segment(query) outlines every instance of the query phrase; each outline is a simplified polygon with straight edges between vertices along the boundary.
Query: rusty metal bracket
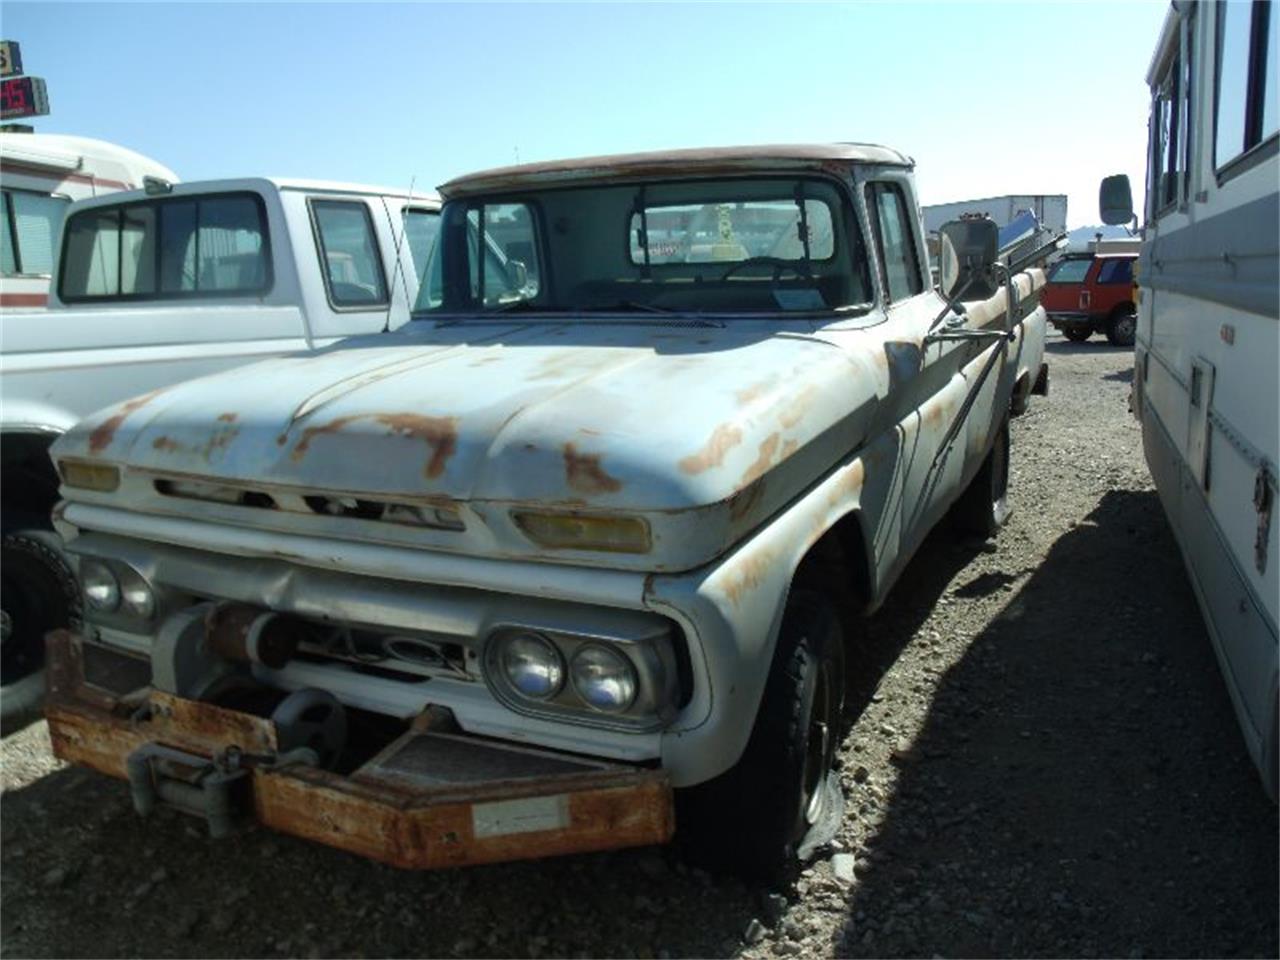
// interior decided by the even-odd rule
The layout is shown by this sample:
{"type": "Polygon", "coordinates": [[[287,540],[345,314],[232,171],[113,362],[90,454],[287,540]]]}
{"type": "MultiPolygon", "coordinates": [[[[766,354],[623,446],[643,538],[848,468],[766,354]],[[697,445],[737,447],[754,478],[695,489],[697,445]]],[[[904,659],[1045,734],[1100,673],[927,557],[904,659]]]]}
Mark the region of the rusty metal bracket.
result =
{"type": "Polygon", "coordinates": [[[208,759],[154,742],[147,742],[132,752],[125,763],[135,810],[142,816],[149,816],[161,803],[205,819],[211,838],[223,838],[233,833],[238,820],[249,812],[248,769],[237,764],[208,759]]]}

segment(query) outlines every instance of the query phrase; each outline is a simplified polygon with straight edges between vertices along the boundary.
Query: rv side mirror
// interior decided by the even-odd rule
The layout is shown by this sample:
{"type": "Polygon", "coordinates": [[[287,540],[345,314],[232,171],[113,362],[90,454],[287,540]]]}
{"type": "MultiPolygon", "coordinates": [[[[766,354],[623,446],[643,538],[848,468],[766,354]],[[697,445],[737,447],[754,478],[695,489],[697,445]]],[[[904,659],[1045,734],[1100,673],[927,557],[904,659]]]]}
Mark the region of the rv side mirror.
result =
{"type": "Polygon", "coordinates": [[[953,221],[944,224],[939,231],[939,262],[940,288],[942,295],[948,299],[988,299],[999,289],[993,270],[997,257],[998,229],[993,220],[986,217],[953,221]]]}
{"type": "Polygon", "coordinates": [[[1130,183],[1126,174],[1118,174],[1104,178],[1101,183],[1099,197],[1100,216],[1105,225],[1128,225],[1134,218],[1133,202],[1130,183]]]}

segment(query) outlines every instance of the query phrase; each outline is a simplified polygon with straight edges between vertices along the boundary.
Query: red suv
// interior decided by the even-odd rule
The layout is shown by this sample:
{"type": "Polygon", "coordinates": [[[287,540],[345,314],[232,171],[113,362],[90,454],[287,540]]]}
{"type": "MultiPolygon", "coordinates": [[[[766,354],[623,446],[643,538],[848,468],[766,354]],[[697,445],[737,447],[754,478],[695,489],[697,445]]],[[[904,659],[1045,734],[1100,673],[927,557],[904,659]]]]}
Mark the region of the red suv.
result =
{"type": "Polygon", "coordinates": [[[1138,256],[1131,254],[1088,254],[1068,255],[1054,267],[1042,292],[1041,302],[1051,323],[1072,341],[1085,341],[1095,332],[1102,332],[1113,345],[1133,346],[1136,328],[1136,312],[1133,289],[1133,268],[1138,256]]]}

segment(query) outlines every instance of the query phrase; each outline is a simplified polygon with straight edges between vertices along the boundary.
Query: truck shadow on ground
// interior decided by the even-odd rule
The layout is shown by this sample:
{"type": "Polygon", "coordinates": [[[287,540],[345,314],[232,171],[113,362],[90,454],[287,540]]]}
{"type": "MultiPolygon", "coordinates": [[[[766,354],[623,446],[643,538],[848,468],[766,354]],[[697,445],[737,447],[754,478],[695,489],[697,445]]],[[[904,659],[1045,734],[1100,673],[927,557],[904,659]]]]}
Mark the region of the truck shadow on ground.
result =
{"type": "MultiPolygon", "coordinates": [[[[924,726],[908,750],[895,754],[898,773],[877,829],[859,824],[868,858],[859,859],[836,954],[858,956],[933,955],[1216,956],[1277,954],[1277,817],[1255,776],[1176,547],[1154,492],[1112,491],[1087,518],[1057,541],[1045,560],[938,683],[924,726]],[[1231,924],[1218,916],[1226,903],[1234,904],[1231,924]]],[[[869,784],[850,784],[849,811],[867,810],[869,784]]],[[[932,605],[937,595],[915,591],[911,604],[932,605]]]]}
{"type": "Polygon", "coordinates": [[[125,784],[89,771],[63,768],[24,788],[3,794],[4,908],[0,924],[5,956],[391,956],[717,956],[735,952],[749,920],[760,913],[762,891],[685,866],[672,848],[654,848],[430,872],[408,872],[257,828],[225,840],[209,841],[200,822],[165,809],[144,821],[133,812],[125,784]],[[75,922],[50,923],[51,915],[75,922]]]}
{"type": "Polygon", "coordinates": [[[1046,340],[1045,349],[1046,353],[1061,355],[1095,355],[1099,353],[1120,354],[1127,353],[1131,355],[1135,352],[1133,346],[1116,346],[1109,343],[1103,336],[1099,335],[1083,342],[1076,342],[1068,340],[1060,336],[1051,336],[1046,340]]]}

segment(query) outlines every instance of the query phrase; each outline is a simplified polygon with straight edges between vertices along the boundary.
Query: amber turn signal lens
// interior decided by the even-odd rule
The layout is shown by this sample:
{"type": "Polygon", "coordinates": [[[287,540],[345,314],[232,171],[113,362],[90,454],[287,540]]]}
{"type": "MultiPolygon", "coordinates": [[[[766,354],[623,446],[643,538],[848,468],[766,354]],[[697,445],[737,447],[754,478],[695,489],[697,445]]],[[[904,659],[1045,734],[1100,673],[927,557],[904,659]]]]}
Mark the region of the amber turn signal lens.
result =
{"type": "Polygon", "coordinates": [[[58,465],[63,481],[67,486],[103,492],[113,492],[119,487],[120,479],[119,468],[109,465],[63,460],[58,465]]]}
{"type": "Polygon", "coordinates": [[[541,546],[556,549],[596,550],[609,552],[644,553],[650,550],[651,542],[648,524],[643,518],[622,516],[596,516],[576,514],[516,511],[512,518],[528,538],[541,546]]]}

